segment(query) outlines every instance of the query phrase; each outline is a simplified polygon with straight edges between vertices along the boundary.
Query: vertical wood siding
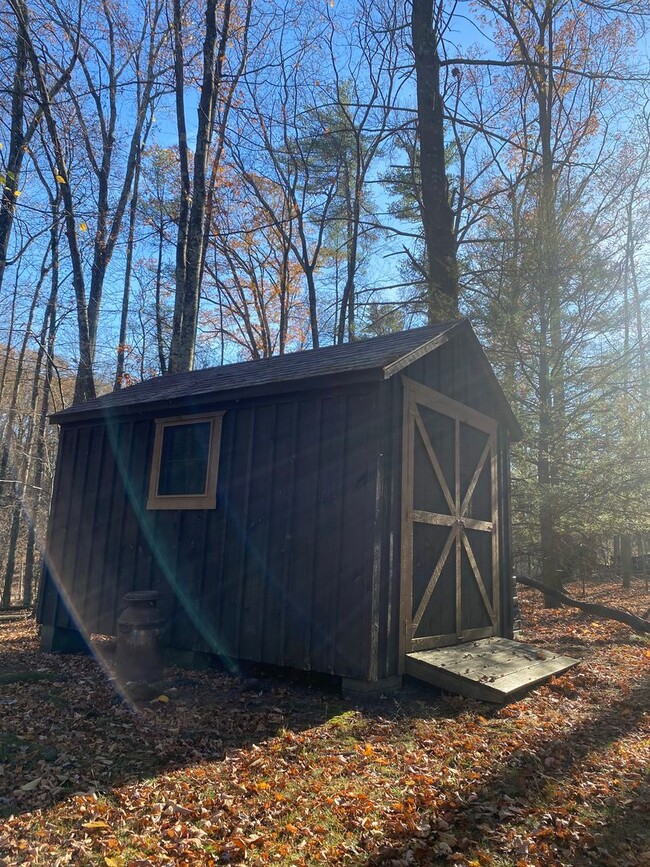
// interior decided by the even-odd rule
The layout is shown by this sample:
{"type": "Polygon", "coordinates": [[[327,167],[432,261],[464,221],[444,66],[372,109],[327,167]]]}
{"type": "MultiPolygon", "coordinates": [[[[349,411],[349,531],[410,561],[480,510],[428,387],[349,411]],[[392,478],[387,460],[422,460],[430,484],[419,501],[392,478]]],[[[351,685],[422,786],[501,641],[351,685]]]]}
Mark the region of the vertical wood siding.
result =
{"type": "MultiPolygon", "coordinates": [[[[379,573],[375,570],[377,474],[381,422],[374,390],[347,389],[228,407],[223,422],[216,510],[146,511],[146,503],[155,419],[63,427],[56,496],[49,525],[49,560],[51,572],[59,578],[87,631],[113,635],[122,597],[132,589],[160,589],[170,619],[169,644],[174,647],[215,653],[224,656],[364,678],[371,675],[373,600],[376,614],[379,573]]],[[[71,626],[50,582],[45,582],[40,621],[54,626],[71,626]]]]}
{"type": "MultiPolygon", "coordinates": [[[[224,410],[216,510],[146,511],[146,505],[154,431],[154,417],[119,422],[95,418],[94,423],[63,426],[48,539],[48,570],[59,578],[87,631],[113,635],[122,597],[130,590],[154,588],[161,591],[170,622],[169,642],[172,647],[359,678],[384,678],[399,672],[402,462],[402,383],[399,374],[387,382],[213,406],[224,410]]],[[[493,387],[479,371],[475,349],[455,339],[415,362],[403,372],[410,378],[493,417],[493,387]]],[[[499,505],[503,630],[508,635],[512,622],[510,567],[507,431],[499,431],[499,505]]],[[[38,618],[47,625],[65,627],[73,625],[51,582],[45,580],[38,618]]],[[[174,415],[189,410],[175,405],[174,415]]]]}

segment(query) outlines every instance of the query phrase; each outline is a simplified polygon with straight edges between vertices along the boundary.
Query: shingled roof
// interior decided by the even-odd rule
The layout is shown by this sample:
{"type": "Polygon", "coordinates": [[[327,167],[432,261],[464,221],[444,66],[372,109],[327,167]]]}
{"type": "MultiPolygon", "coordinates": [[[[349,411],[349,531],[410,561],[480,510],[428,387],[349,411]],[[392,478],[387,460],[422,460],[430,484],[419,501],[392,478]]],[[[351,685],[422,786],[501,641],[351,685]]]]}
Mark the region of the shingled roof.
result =
{"type": "MultiPolygon", "coordinates": [[[[166,408],[184,401],[197,405],[214,395],[224,399],[266,388],[275,391],[289,391],[299,387],[333,384],[342,379],[388,379],[421,356],[435,349],[460,333],[465,333],[480,348],[478,341],[467,319],[461,319],[340,345],[309,350],[267,358],[157,377],[52,414],[50,421],[63,424],[89,419],[94,416],[118,416],[166,408]]],[[[512,433],[519,432],[519,426],[486,358],[484,363],[491,374],[512,433]]]]}

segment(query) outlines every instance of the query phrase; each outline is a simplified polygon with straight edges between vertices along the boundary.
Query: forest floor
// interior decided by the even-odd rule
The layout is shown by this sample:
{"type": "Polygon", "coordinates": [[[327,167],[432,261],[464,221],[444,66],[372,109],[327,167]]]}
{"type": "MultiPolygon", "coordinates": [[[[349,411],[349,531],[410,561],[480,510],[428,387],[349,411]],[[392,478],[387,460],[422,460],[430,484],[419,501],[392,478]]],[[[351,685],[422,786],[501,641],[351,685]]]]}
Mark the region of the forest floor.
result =
{"type": "MultiPolygon", "coordinates": [[[[333,683],[309,684],[297,678],[173,670],[153,700],[126,703],[93,657],[38,655],[36,627],[29,621],[0,623],[0,865],[103,865],[109,867],[243,863],[250,865],[463,865],[467,867],[549,865],[639,867],[650,863],[650,642],[617,623],[590,620],[574,609],[544,610],[535,590],[520,593],[525,640],[581,660],[580,665],[510,705],[499,707],[445,695],[411,681],[398,693],[361,708],[340,698],[333,683]]],[[[650,595],[641,581],[628,591],[607,582],[587,587],[587,598],[643,614],[650,606],[650,595]]],[[[580,586],[569,586],[569,592],[580,596],[580,586]]]]}

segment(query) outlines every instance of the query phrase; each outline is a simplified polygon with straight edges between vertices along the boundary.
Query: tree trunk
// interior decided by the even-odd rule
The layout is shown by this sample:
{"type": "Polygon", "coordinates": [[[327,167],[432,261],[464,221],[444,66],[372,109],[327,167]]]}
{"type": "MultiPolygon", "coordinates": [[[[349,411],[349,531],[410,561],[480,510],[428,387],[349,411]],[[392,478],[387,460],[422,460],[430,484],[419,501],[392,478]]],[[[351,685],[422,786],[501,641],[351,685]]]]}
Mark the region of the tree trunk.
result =
{"type": "Polygon", "coordinates": [[[167,373],[167,361],[163,335],[162,306],[162,302],[161,298],[163,257],[165,243],[163,219],[163,212],[161,208],[160,215],[160,221],[158,243],[158,250],[156,270],[155,291],[155,314],[156,342],[160,373],[163,375],[167,373]]]}
{"type": "Polygon", "coordinates": [[[12,88],[10,135],[5,174],[0,201],[0,291],[1,293],[6,266],[10,236],[14,218],[18,191],[20,169],[24,155],[24,115],[25,81],[28,65],[27,51],[23,40],[19,38],[16,41],[16,60],[12,88]]]}
{"type": "Polygon", "coordinates": [[[517,582],[521,584],[538,590],[546,595],[553,595],[559,608],[565,605],[576,608],[594,617],[613,620],[629,626],[637,632],[645,634],[650,633],[650,621],[627,612],[599,604],[580,601],[568,596],[560,590],[551,590],[545,585],[526,576],[517,575],[517,582]]]}
{"type": "Polygon", "coordinates": [[[141,157],[142,149],[139,147],[136,158],[137,162],[133,182],[133,189],[130,207],[125,266],[122,304],[116,368],[113,390],[117,391],[122,387],[124,376],[127,332],[131,285],[131,277],[133,258],[133,253],[138,206],[141,157]]]}
{"type": "Polygon", "coordinates": [[[9,320],[9,325],[5,350],[3,357],[2,372],[0,375],[0,404],[4,398],[8,371],[12,355],[12,350],[16,320],[16,314],[18,294],[19,273],[17,269],[16,275],[16,279],[12,296],[11,310],[9,320]]]}
{"type": "Polygon", "coordinates": [[[181,363],[180,351],[177,345],[181,334],[185,291],[187,256],[187,244],[191,194],[191,181],[189,163],[189,151],[185,113],[184,86],[184,73],[185,67],[183,45],[182,9],[180,0],[173,0],[173,23],[172,27],[174,56],[175,98],[176,122],[178,135],[180,188],[175,271],[175,296],[172,331],[172,343],[168,368],[171,373],[177,363],[181,363]]]}
{"type": "Polygon", "coordinates": [[[428,276],[426,290],[427,317],[430,323],[442,319],[458,316],[458,283],[457,244],[453,229],[453,215],[449,200],[448,181],[446,175],[444,133],[444,109],[440,81],[440,62],[437,11],[434,15],[433,0],[412,0],[412,41],[415,63],[417,99],[417,127],[420,149],[420,169],[423,224],[428,276]]]}
{"type": "MultiPolygon", "coordinates": [[[[0,459],[0,479],[7,480],[11,474],[10,465],[12,454],[14,450],[15,429],[17,425],[18,402],[23,381],[23,370],[27,351],[30,339],[33,320],[43,284],[49,270],[49,266],[44,259],[41,268],[41,272],[31,302],[27,321],[25,325],[21,347],[17,357],[9,406],[6,411],[7,417],[7,424],[2,445],[2,455],[0,459]]],[[[8,502],[12,496],[2,496],[0,502],[8,502]]],[[[14,478],[19,479],[18,474],[14,473],[14,478]]],[[[49,248],[45,255],[49,258],[49,248]]],[[[11,495],[16,496],[15,488],[11,495]]]]}
{"type": "MultiPolygon", "coordinates": [[[[72,271],[72,283],[76,304],[79,347],[79,362],[73,402],[77,403],[94,398],[96,394],[93,372],[92,347],[90,336],[82,258],[78,243],[74,202],[66,167],[65,154],[59,137],[57,124],[53,113],[50,94],[47,88],[42,67],[32,41],[27,12],[24,0],[9,0],[18,20],[21,37],[24,41],[38,93],[49,136],[52,143],[57,171],[57,182],[60,186],[64,207],[64,222],[69,248],[72,271]]],[[[78,56],[78,40],[73,47],[73,55],[78,56]]]]}
{"type": "Polygon", "coordinates": [[[55,340],[57,325],[57,311],[59,280],[59,232],[58,217],[60,205],[60,194],[51,200],[52,220],[50,235],[51,263],[51,277],[50,292],[40,336],[39,360],[33,386],[38,389],[42,360],[45,356],[45,366],[42,387],[42,395],[37,423],[35,427],[36,452],[34,458],[32,517],[29,524],[25,561],[25,575],[23,587],[23,604],[27,607],[31,606],[36,588],[35,571],[36,562],[37,530],[41,505],[48,509],[50,500],[50,491],[44,495],[42,488],[45,475],[44,471],[46,456],[46,432],[50,393],[54,369],[55,340]]]}
{"type": "MultiPolygon", "coordinates": [[[[2,446],[2,458],[0,462],[0,478],[4,480],[3,484],[7,486],[7,491],[0,499],[1,503],[12,503],[9,539],[6,548],[6,556],[1,603],[2,607],[9,607],[12,601],[16,554],[20,533],[24,502],[28,494],[34,432],[33,424],[37,391],[33,383],[30,405],[30,411],[26,428],[22,428],[22,439],[19,450],[16,446],[16,435],[15,430],[18,426],[18,408],[21,389],[23,385],[25,360],[32,335],[32,326],[42,287],[50,266],[44,259],[41,268],[41,272],[31,302],[20,351],[18,355],[8,415],[8,421],[2,446]]],[[[38,358],[35,367],[35,377],[39,375],[38,358]]],[[[49,259],[49,247],[46,254],[49,259]]]]}
{"type": "Polygon", "coordinates": [[[629,533],[621,534],[621,542],[620,546],[621,558],[621,566],[622,586],[625,588],[630,588],[632,579],[632,539],[629,533]]]}
{"type": "MultiPolygon", "coordinates": [[[[186,232],[180,223],[177,250],[177,278],[174,323],[169,368],[171,373],[193,369],[200,300],[200,288],[203,259],[203,246],[206,205],[207,174],[217,101],[219,95],[230,24],[231,0],[225,0],[223,7],[221,33],[218,27],[219,0],[208,0],[205,14],[206,30],[203,48],[203,78],[199,105],[196,144],[194,156],[190,203],[186,232]]],[[[181,79],[176,81],[177,92],[185,85],[181,74],[181,79]]],[[[177,111],[183,110],[182,99],[178,105],[177,111]]],[[[179,31],[177,38],[182,38],[179,31]]]]}
{"type": "Polygon", "coordinates": [[[12,512],[11,526],[7,548],[7,559],[5,567],[4,583],[2,596],[0,602],[0,607],[5,608],[11,607],[13,592],[13,583],[15,575],[15,560],[20,528],[22,509],[21,503],[26,491],[21,484],[20,490],[16,490],[16,497],[12,512]]]}

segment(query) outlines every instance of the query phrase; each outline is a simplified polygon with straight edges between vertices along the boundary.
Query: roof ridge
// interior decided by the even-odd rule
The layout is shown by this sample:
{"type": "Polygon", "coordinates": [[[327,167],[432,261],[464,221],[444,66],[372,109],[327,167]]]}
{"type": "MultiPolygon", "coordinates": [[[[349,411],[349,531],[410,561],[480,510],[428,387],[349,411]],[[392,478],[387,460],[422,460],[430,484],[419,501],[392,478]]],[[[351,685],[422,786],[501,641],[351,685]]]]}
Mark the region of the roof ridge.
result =
{"type": "Polygon", "coordinates": [[[140,407],[158,405],[164,407],[183,398],[194,399],[195,406],[210,395],[230,394],[251,389],[286,385],[288,389],[295,388],[298,382],[330,379],[338,382],[347,374],[373,379],[379,371],[381,378],[388,378],[401,369],[400,359],[412,359],[417,351],[428,352],[435,348],[435,342],[456,329],[462,323],[469,325],[469,320],[450,320],[342,344],[336,344],[264,358],[244,361],[153,377],[123,389],[107,393],[85,403],[73,405],[49,416],[52,422],[71,421],[102,413],[129,413],[140,407]]]}

